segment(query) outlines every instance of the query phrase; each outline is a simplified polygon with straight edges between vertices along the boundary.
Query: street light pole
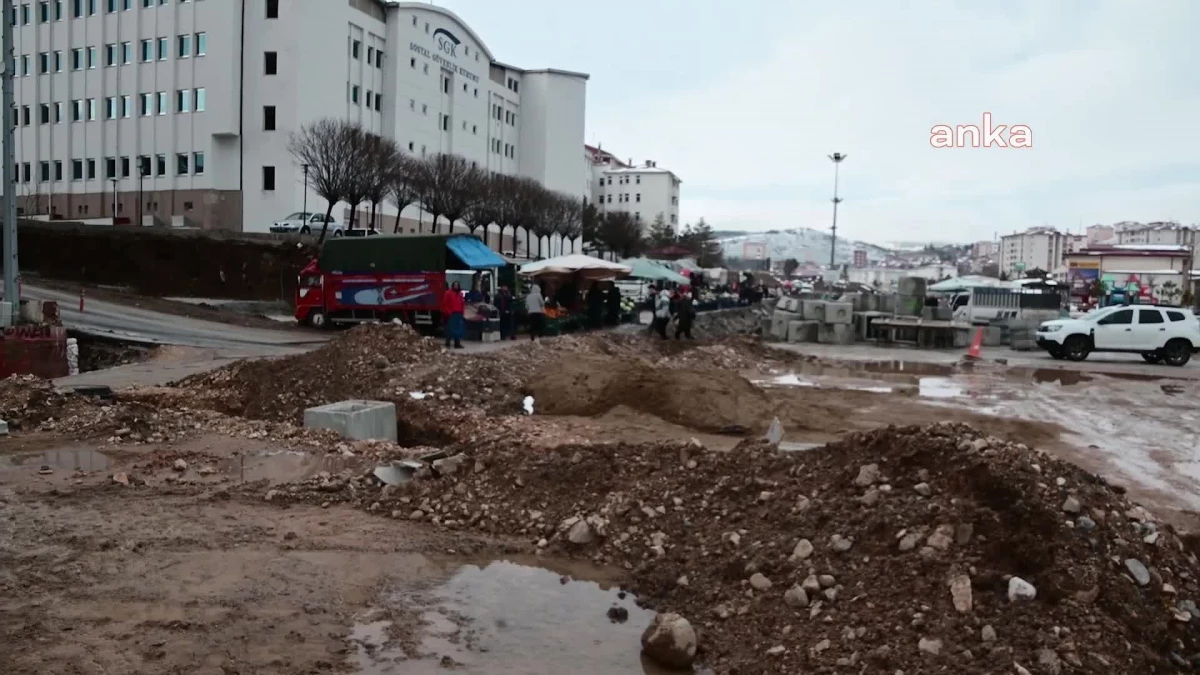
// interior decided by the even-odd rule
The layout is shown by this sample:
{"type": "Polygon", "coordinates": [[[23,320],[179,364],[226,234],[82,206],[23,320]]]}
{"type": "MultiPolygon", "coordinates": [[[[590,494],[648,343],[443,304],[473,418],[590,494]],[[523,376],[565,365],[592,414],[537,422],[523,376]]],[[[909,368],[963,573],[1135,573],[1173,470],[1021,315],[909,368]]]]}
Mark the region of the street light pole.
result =
{"type": "Polygon", "coordinates": [[[837,219],[838,204],[842,201],[838,196],[839,165],[848,156],[844,154],[835,152],[827,157],[835,164],[835,180],[833,201],[833,217],[831,230],[832,236],[831,243],[830,266],[832,270],[836,265],[837,219]]]}
{"type": "Polygon", "coordinates": [[[306,223],[311,220],[307,212],[307,199],[308,181],[309,165],[306,163],[302,165],[304,177],[304,187],[302,212],[306,223]]]}
{"type": "Polygon", "coordinates": [[[111,181],[113,185],[113,191],[111,209],[113,221],[113,225],[116,225],[117,212],[118,196],[117,192],[118,188],[118,178],[114,177],[111,181]]]}
{"type": "Polygon", "coordinates": [[[145,208],[143,198],[143,186],[148,167],[139,161],[138,192],[138,227],[144,227],[144,210],[145,208]]]}
{"type": "Polygon", "coordinates": [[[15,132],[14,71],[16,62],[13,42],[12,19],[14,8],[13,0],[2,0],[0,21],[3,25],[0,37],[3,42],[3,72],[0,81],[0,109],[3,115],[2,130],[3,160],[3,212],[0,216],[3,222],[3,268],[4,298],[10,305],[11,315],[5,323],[16,323],[20,304],[19,291],[17,240],[15,158],[14,141],[15,132]]]}

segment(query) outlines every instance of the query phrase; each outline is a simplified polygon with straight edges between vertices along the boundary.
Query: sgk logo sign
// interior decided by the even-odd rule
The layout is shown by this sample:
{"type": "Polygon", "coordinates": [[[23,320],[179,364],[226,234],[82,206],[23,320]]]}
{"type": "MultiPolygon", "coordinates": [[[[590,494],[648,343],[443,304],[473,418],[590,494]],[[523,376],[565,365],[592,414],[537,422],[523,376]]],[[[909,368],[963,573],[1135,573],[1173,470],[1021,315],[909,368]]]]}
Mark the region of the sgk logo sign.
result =
{"type": "Polygon", "coordinates": [[[1026,125],[993,125],[991,112],[984,112],[982,116],[982,125],[959,125],[952,127],[948,125],[936,125],[931,128],[930,137],[931,146],[935,148],[963,148],[968,147],[977,148],[981,147],[1020,148],[1033,148],[1032,130],[1026,125]]]}

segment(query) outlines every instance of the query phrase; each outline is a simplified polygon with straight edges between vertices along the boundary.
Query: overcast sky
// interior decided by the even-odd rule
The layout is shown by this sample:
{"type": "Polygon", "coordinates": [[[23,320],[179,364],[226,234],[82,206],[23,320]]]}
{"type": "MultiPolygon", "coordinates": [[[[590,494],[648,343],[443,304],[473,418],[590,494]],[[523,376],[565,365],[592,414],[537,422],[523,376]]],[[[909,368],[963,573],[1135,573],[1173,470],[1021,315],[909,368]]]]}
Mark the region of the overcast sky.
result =
{"type": "Polygon", "coordinates": [[[1038,224],[1072,230],[1099,222],[1170,219],[1200,224],[1200,3],[1193,0],[1005,0],[996,4],[969,0],[848,0],[840,2],[797,0],[520,0],[440,0],[476,30],[498,59],[524,68],[553,67],[589,73],[586,141],[636,161],[655,160],[682,178],[681,209],[685,223],[702,216],[719,229],[828,228],[834,169],[826,156],[836,150],[849,156],[842,165],[839,235],[874,241],[987,239],[1038,224]],[[1000,124],[1025,124],[1032,130],[1033,148],[931,148],[933,125],[981,124],[985,110],[1000,124]]]}

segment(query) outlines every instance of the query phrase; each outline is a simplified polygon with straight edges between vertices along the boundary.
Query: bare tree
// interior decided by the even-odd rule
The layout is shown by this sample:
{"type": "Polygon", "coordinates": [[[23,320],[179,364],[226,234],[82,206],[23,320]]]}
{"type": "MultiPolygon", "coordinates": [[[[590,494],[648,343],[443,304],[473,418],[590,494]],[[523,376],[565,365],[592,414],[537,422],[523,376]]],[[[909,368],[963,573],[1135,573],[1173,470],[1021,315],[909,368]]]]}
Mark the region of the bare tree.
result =
{"type": "Polygon", "coordinates": [[[462,218],[473,236],[478,228],[483,228],[483,242],[487,243],[487,229],[491,224],[500,222],[500,197],[498,193],[500,182],[495,174],[480,171],[474,176],[472,190],[473,196],[470,205],[462,218]]]}
{"type": "Polygon", "coordinates": [[[499,243],[497,250],[503,252],[503,236],[506,228],[512,228],[512,253],[515,257],[516,251],[516,232],[520,219],[519,208],[523,179],[507,175],[495,175],[494,180],[494,197],[497,208],[497,224],[499,228],[499,243]]]}
{"type": "Polygon", "coordinates": [[[518,178],[515,186],[514,199],[514,239],[516,234],[516,226],[525,229],[526,256],[531,256],[530,235],[544,217],[547,191],[536,180],[525,178],[518,178]]]}
{"type": "Polygon", "coordinates": [[[536,208],[533,213],[533,219],[529,226],[537,238],[538,258],[550,257],[543,256],[542,241],[545,237],[547,248],[552,255],[552,236],[558,231],[561,213],[561,202],[555,194],[540,187],[536,208]]]}
{"type": "Polygon", "coordinates": [[[433,216],[433,232],[438,232],[438,217],[444,217],[450,221],[450,229],[452,233],[454,222],[462,218],[473,200],[474,189],[479,171],[471,161],[456,155],[439,153],[420,160],[418,171],[424,209],[433,216]]]}
{"type": "Polygon", "coordinates": [[[371,204],[369,228],[374,228],[380,205],[386,200],[392,190],[393,176],[397,170],[401,154],[398,144],[393,140],[370,134],[366,141],[366,165],[365,170],[368,175],[365,182],[367,187],[366,198],[371,204]]]}
{"type": "Polygon", "coordinates": [[[571,253],[575,253],[575,240],[582,234],[584,204],[583,200],[564,194],[559,196],[559,218],[558,231],[564,242],[571,241],[571,253]]]}
{"type": "Polygon", "coordinates": [[[317,245],[324,241],[333,209],[338,202],[346,199],[358,160],[356,150],[361,133],[360,127],[348,121],[331,118],[324,118],[303,126],[289,138],[288,151],[299,165],[308,165],[308,183],[316,194],[327,201],[327,208],[324,221],[317,245]]]}
{"type": "Polygon", "coordinates": [[[416,160],[407,156],[399,155],[389,176],[390,184],[389,195],[397,208],[397,218],[393,232],[401,233],[401,217],[404,211],[408,206],[419,203],[420,196],[416,180],[417,164],[416,160]]]}

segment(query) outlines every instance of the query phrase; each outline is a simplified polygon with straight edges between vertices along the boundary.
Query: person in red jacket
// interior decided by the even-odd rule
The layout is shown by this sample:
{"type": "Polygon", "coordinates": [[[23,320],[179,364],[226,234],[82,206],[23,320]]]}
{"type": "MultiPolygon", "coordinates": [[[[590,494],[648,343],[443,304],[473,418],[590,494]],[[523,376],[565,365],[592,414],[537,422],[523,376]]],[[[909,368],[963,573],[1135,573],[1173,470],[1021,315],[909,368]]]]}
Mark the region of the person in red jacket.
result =
{"type": "Polygon", "coordinates": [[[442,300],[441,310],[444,320],[445,344],[447,348],[451,347],[451,341],[456,349],[464,348],[461,341],[465,330],[464,311],[464,300],[459,282],[454,282],[450,288],[445,291],[442,300]]]}

